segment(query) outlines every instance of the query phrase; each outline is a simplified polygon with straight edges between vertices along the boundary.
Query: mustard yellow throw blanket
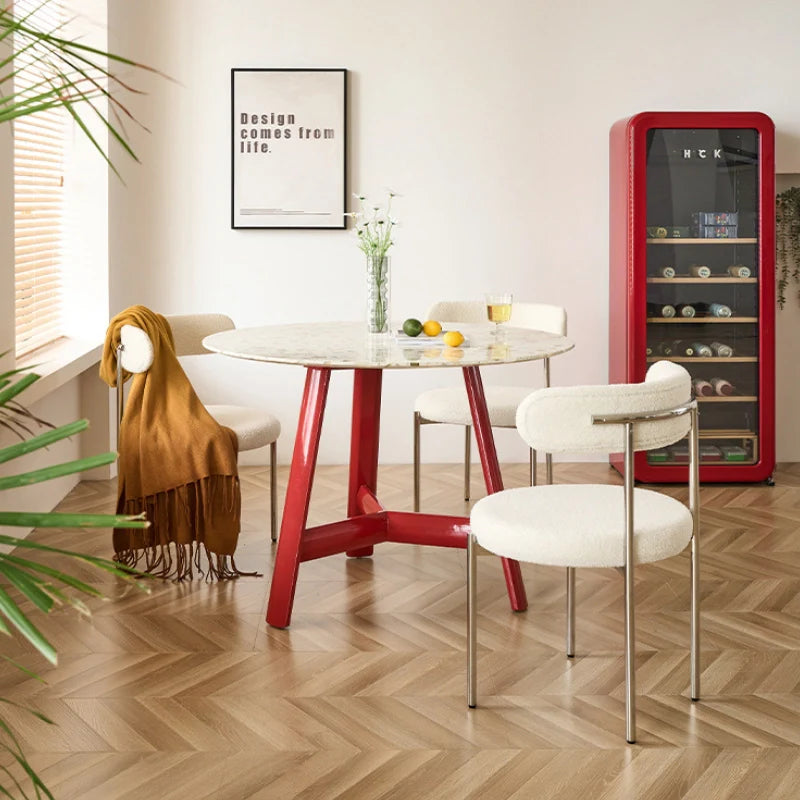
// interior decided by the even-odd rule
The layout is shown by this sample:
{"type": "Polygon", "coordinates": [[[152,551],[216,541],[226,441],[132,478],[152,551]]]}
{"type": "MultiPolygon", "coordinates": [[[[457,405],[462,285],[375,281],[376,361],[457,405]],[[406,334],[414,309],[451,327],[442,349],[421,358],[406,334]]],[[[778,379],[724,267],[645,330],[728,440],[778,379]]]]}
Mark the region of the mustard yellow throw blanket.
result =
{"type": "MultiPolygon", "coordinates": [[[[173,334],[165,317],[139,305],[130,307],[113,318],[107,332],[99,376],[112,388],[117,382],[117,353],[122,325],[132,325],[145,331],[154,345],[154,360],[149,371],[135,375],[125,406],[118,443],[119,465],[117,513],[134,514],[144,512],[151,525],[148,529],[116,529],[113,534],[114,560],[135,568],[144,558],[144,570],[165,578],[192,579],[195,568],[202,575],[201,556],[206,553],[208,578],[226,579],[241,575],[233,560],[239,532],[241,499],[237,463],[238,442],[234,431],[219,425],[201,403],[175,355],[173,334]]],[[[131,376],[123,372],[123,382],[131,376]]]]}

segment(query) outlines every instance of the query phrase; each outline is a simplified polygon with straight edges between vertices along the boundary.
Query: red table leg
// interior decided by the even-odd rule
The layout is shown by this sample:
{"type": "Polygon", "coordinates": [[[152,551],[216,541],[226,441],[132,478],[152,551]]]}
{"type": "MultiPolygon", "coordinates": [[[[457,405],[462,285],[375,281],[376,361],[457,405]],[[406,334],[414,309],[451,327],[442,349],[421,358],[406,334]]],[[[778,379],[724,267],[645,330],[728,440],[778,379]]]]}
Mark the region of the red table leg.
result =
{"type": "Polygon", "coordinates": [[[302,538],[306,525],[311,492],[330,377],[330,368],[308,368],[287,489],[286,499],[277,550],[266,620],[271,626],[281,628],[289,627],[299,565],[301,558],[302,538]]]}
{"type": "MultiPolygon", "coordinates": [[[[354,375],[348,503],[348,518],[364,513],[359,498],[359,491],[365,486],[373,496],[376,491],[378,459],[381,399],[382,369],[355,369],[354,375]]],[[[370,546],[347,551],[347,555],[353,557],[363,557],[372,555],[374,547],[370,546]]]]}
{"type": "MultiPolygon", "coordinates": [[[[473,426],[479,450],[487,491],[491,494],[504,489],[481,378],[479,369],[476,365],[462,368],[473,421],[473,426]]],[[[502,562],[511,605],[514,611],[521,611],[527,609],[527,599],[519,564],[516,560],[503,558],[502,562]]]]}

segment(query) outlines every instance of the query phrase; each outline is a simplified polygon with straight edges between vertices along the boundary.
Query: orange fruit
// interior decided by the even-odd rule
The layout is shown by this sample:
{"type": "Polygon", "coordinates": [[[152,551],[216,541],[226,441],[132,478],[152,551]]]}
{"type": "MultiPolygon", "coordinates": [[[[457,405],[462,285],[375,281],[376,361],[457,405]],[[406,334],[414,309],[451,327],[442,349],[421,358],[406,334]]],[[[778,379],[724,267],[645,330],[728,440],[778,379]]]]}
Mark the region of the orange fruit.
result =
{"type": "Polygon", "coordinates": [[[464,341],[464,337],[459,331],[456,330],[452,331],[447,331],[444,335],[443,339],[444,343],[450,347],[459,347],[464,341]]]}
{"type": "Polygon", "coordinates": [[[426,320],[422,325],[422,330],[427,336],[432,337],[436,336],[443,330],[441,325],[438,321],[432,320],[426,320]]]}

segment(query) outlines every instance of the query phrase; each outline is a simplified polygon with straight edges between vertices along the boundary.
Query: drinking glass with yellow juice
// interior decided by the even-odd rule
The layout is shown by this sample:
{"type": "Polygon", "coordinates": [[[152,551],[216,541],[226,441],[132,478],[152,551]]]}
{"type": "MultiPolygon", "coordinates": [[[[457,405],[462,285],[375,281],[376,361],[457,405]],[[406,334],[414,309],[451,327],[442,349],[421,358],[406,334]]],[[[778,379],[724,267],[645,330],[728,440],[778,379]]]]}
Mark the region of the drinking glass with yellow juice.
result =
{"type": "Polygon", "coordinates": [[[485,298],[487,310],[487,317],[490,322],[495,323],[494,334],[497,335],[501,324],[509,321],[511,317],[513,295],[509,293],[502,293],[500,294],[486,294],[485,298]]]}

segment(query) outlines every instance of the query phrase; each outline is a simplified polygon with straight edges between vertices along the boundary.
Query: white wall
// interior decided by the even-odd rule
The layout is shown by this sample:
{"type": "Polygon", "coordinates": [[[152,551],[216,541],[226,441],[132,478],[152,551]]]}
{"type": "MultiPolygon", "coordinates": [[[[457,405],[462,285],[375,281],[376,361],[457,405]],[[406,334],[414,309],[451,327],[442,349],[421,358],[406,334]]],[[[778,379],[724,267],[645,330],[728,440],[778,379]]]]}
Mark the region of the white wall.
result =
{"type": "MultiPolygon", "coordinates": [[[[135,137],[142,164],[124,169],[126,185],[114,184],[110,194],[112,312],[138,301],[166,313],[219,310],[230,314],[240,326],[303,320],[361,318],[364,268],[352,231],[232,231],[229,227],[230,67],[344,67],[350,70],[349,188],[373,194],[387,184],[403,194],[395,209],[402,223],[393,252],[394,317],[423,316],[428,305],[439,298],[474,298],[492,288],[511,289],[518,298],[566,305],[576,351],[553,361],[553,380],[560,383],[603,382],[607,376],[608,129],[615,120],[643,110],[760,110],[772,116],[778,128],[778,172],[800,172],[800,107],[793,101],[800,64],[795,34],[800,28],[800,4],[787,0],[754,6],[749,0],[731,0],[723,5],[690,0],[629,2],[417,0],[396,3],[355,0],[300,0],[290,3],[241,0],[223,5],[207,0],[109,0],[110,48],[158,67],[176,80],[145,80],[149,94],[134,102],[135,111],[154,133],[135,137]]],[[[218,367],[231,375],[230,396],[267,404],[282,420],[281,459],[290,455],[303,376],[300,368],[230,362],[218,367]]],[[[460,371],[385,375],[382,459],[393,462],[411,461],[411,411],[414,395],[425,387],[460,379],[460,371]]],[[[347,456],[350,377],[335,375],[320,459],[341,464],[347,456]]],[[[427,460],[458,459],[462,437],[455,431],[424,431],[427,460]]],[[[502,459],[526,457],[512,431],[498,440],[502,459]]],[[[521,380],[539,369],[529,365],[485,374],[485,379],[521,380]]],[[[779,458],[800,460],[800,448],[788,452],[779,439],[779,458]]]]}

